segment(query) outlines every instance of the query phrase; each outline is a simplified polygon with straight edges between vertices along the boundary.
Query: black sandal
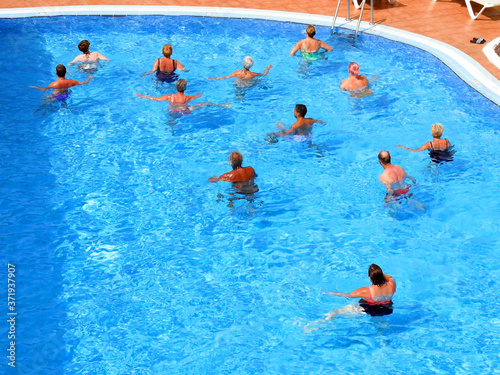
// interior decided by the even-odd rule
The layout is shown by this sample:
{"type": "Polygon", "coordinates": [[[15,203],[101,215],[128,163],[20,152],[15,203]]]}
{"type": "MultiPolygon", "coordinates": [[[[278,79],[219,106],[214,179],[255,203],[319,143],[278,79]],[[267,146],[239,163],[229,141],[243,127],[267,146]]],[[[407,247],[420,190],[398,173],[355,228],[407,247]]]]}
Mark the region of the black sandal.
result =
{"type": "Polygon", "coordinates": [[[469,42],[476,44],[483,44],[487,41],[483,38],[481,37],[479,38],[474,38],[469,42]]]}

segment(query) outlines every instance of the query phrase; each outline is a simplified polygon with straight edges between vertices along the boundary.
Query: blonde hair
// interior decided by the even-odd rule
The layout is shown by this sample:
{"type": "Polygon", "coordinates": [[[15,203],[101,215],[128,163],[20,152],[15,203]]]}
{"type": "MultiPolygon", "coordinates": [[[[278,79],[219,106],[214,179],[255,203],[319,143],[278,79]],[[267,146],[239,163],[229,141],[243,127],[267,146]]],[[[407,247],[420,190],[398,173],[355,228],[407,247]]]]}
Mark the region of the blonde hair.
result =
{"type": "Polygon", "coordinates": [[[169,44],[165,44],[162,50],[163,55],[168,58],[170,57],[173,51],[173,49],[171,45],[169,44]]]}
{"type": "Polygon", "coordinates": [[[306,29],[306,33],[310,38],[311,36],[311,38],[315,36],[316,32],[316,30],[314,26],[310,25],[309,26],[308,25],[306,29]]]}
{"type": "Polygon", "coordinates": [[[443,127],[441,123],[434,123],[431,128],[431,132],[432,136],[436,138],[440,138],[442,135],[444,131],[443,127]]]}

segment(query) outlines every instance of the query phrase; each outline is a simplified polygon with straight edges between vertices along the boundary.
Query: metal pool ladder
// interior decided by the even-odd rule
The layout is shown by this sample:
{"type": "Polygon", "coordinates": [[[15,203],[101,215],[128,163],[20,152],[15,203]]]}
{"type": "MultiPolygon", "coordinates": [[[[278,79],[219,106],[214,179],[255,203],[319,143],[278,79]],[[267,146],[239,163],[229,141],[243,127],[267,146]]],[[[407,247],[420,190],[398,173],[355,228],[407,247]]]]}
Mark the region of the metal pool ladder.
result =
{"type": "MultiPolygon", "coordinates": [[[[362,0],[359,6],[361,9],[356,28],[355,38],[357,38],[358,33],[360,24],[362,17],[366,0],[362,0]]],[[[338,0],[338,4],[337,5],[335,14],[332,23],[331,29],[333,30],[335,26],[335,24],[339,10],[342,0],[338,0]]],[[[353,21],[350,17],[350,1],[352,0],[347,0],[347,14],[346,21],[353,21]]],[[[370,0],[371,19],[369,23],[373,25],[373,0],[370,0]]]]}

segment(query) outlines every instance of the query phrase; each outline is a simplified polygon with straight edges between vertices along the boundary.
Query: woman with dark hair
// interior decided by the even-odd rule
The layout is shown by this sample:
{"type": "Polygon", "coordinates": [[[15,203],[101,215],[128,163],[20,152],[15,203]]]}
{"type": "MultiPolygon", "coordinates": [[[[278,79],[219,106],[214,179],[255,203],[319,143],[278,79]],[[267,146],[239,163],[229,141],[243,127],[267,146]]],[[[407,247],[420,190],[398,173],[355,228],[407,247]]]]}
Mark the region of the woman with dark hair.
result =
{"type": "MultiPolygon", "coordinates": [[[[393,277],[383,273],[382,269],[377,264],[372,264],[369,268],[368,275],[372,283],[372,286],[362,287],[350,293],[327,292],[323,294],[327,294],[349,298],[361,298],[359,302],[360,307],[364,310],[364,312],[373,316],[387,315],[392,313],[392,297],[396,290],[396,283],[393,277]]],[[[339,313],[335,314],[330,314],[328,319],[339,313]]]]}
{"type": "Polygon", "coordinates": [[[69,63],[70,65],[79,62],[83,64],[90,63],[95,63],[101,60],[109,61],[109,59],[98,52],[90,52],[89,47],[90,47],[90,43],[86,40],[82,40],[78,45],[79,50],[83,53],[82,54],[76,57],[74,60],[69,63]]]}

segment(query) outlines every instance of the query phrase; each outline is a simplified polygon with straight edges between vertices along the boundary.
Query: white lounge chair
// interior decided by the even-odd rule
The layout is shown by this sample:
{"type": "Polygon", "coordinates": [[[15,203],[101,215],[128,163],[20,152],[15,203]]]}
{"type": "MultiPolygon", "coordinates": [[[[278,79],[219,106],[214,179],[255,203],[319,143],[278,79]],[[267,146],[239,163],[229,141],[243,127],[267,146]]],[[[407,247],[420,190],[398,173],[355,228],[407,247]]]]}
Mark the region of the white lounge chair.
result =
{"type": "Polygon", "coordinates": [[[476,19],[484,10],[484,9],[492,7],[500,6],[500,0],[465,0],[468,10],[469,14],[472,19],[476,19]],[[472,8],[471,2],[479,3],[479,4],[483,5],[483,8],[476,14],[474,14],[474,12],[472,8]]]}
{"type": "MultiPolygon", "coordinates": [[[[361,7],[362,1],[363,0],[352,0],[354,5],[356,9],[359,9],[361,7]]],[[[392,5],[397,1],[395,0],[388,0],[388,2],[391,6],[392,5]]],[[[369,0],[366,1],[369,2],[369,0]]],[[[433,0],[435,1],[437,0],[433,0]]]]}

